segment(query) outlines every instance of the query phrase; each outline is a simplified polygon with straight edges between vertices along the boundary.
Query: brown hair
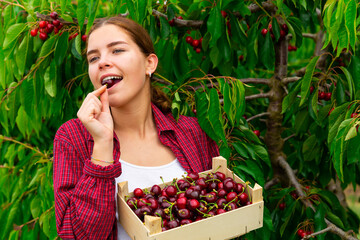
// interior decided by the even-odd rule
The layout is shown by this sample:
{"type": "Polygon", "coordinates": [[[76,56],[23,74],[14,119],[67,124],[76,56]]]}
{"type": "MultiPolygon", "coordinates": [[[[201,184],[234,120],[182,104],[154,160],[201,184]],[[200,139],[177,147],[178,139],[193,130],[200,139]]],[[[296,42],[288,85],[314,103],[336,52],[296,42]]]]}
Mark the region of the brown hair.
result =
{"type": "MultiPolygon", "coordinates": [[[[145,56],[149,56],[151,54],[155,54],[153,43],[148,33],[141,25],[130,19],[123,17],[115,16],[108,18],[102,18],[96,19],[88,34],[88,38],[93,31],[99,28],[104,25],[108,24],[112,24],[119,27],[127,32],[132,39],[138,46],[145,56]]],[[[151,84],[151,101],[162,111],[166,113],[171,110],[171,101],[167,95],[158,87],[151,84]]],[[[87,49],[87,42],[86,47],[87,49]]],[[[149,79],[152,80],[152,78],[149,79]]]]}

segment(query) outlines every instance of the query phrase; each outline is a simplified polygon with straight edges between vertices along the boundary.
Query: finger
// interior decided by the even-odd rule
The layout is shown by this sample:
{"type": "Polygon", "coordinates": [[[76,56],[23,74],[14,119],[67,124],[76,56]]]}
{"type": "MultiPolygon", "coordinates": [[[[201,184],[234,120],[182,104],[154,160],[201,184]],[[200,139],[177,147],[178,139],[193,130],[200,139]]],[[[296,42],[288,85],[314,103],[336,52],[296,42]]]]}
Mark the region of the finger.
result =
{"type": "Polygon", "coordinates": [[[105,85],[103,85],[103,86],[99,88],[92,92],[92,94],[93,94],[97,97],[98,97],[106,90],[107,86],[105,85]]]}
{"type": "Polygon", "coordinates": [[[108,97],[108,93],[107,88],[100,97],[100,102],[101,100],[102,106],[101,111],[104,112],[108,112],[108,113],[110,112],[109,105],[108,97]]]}

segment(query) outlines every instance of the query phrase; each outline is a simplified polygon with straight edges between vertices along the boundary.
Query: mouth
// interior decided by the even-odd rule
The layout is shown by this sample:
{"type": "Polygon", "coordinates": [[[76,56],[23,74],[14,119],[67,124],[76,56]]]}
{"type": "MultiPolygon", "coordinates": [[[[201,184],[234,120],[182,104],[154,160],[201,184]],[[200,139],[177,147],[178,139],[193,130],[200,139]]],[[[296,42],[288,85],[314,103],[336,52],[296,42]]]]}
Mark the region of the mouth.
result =
{"type": "Polygon", "coordinates": [[[102,85],[106,85],[108,89],[115,85],[117,83],[124,79],[123,78],[122,76],[107,76],[109,77],[105,77],[101,82],[102,85]]]}

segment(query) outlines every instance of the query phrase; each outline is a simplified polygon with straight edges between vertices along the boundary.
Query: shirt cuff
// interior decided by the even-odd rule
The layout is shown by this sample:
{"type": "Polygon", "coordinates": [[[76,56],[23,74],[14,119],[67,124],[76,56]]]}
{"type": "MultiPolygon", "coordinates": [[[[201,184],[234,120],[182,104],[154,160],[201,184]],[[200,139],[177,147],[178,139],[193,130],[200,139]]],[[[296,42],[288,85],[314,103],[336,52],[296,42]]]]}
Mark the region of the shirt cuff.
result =
{"type": "Polygon", "coordinates": [[[90,176],[98,178],[115,178],[120,176],[121,174],[121,163],[118,161],[117,160],[114,164],[107,166],[103,166],[97,165],[93,163],[89,160],[87,160],[83,169],[84,173],[90,176]]]}

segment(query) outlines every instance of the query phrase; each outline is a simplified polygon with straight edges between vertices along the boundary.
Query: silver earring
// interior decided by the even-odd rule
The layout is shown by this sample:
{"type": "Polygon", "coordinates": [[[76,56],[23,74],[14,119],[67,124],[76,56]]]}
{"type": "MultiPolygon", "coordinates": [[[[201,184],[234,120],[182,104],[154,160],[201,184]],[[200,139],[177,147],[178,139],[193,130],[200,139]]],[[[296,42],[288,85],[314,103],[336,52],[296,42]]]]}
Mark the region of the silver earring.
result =
{"type": "Polygon", "coordinates": [[[149,77],[150,79],[152,75],[150,71],[149,73],[149,77]]]}

